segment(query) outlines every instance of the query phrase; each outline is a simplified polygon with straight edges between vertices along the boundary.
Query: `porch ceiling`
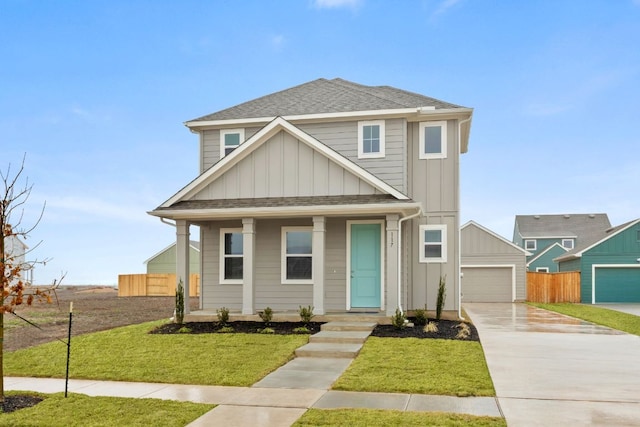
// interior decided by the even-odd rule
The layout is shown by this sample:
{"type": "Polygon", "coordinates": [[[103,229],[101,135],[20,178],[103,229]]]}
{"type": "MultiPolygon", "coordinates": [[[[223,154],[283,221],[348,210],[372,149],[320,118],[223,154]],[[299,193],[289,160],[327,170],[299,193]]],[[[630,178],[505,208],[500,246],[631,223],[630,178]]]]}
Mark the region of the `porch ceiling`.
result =
{"type": "Polygon", "coordinates": [[[318,216],[355,216],[391,214],[409,215],[420,211],[421,204],[411,200],[399,200],[390,195],[384,194],[377,195],[325,196],[234,199],[199,200],[182,201],[167,207],[160,207],[148,213],[162,218],[175,219],[199,220],[206,219],[226,219],[246,217],[275,217],[318,216]]]}

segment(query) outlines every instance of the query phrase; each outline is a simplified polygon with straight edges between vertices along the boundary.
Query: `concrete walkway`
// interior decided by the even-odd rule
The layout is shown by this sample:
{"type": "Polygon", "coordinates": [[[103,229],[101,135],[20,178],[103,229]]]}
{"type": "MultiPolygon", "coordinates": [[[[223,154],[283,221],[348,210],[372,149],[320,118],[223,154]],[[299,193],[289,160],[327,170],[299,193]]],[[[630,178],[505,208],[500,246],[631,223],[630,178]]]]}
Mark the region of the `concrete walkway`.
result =
{"type": "MultiPolygon", "coordinates": [[[[138,398],[153,398],[214,404],[219,405],[191,423],[189,427],[202,427],[211,425],[269,427],[290,426],[310,408],[332,409],[339,408],[366,408],[408,411],[435,411],[501,417],[495,397],[459,397],[390,393],[374,393],[329,391],[332,385],[349,366],[359,350],[353,351],[353,329],[361,331],[362,325],[349,326],[327,324],[325,330],[332,331],[314,342],[311,353],[304,349],[303,354],[316,354],[322,357],[297,357],[251,387],[206,386],[83,380],[69,380],[69,391],[94,396],[108,396],[138,398]],[[347,340],[343,349],[339,345],[342,340],[347,340]],[[342,331],[344,336],[340,337],[335,330],[342,331]]],[[[5,390],[28,390],[49,393],[64,391],[64,379],[7,377],[5,381],[5,390]]],[[[366,336],[358,338],[363,342],[373,328],[370,324],[366,336]]]]}
{"type": "Polygon", "coordinates": [[[636,316],[640,316],[640,304],[636,303],[619,303],[617,304],[610,303],[606,304],[597,304],[596,307],[606,308],[612,310],[634,315],[636,316]]]}
{"type": "Polygon", "coordinates": [[[492,304],[468,303],[464,308],[478,330],[500,406],[509,426],[640,426],[640,337],[522,304],[492,304]]]}

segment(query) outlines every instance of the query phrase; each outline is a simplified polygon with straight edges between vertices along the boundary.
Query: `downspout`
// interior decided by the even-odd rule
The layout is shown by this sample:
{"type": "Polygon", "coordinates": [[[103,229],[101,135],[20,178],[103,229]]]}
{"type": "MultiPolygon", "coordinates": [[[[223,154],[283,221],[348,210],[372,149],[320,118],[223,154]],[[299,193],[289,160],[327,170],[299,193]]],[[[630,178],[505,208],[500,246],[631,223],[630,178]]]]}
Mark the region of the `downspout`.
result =
{"type": "MultiPolygon", "coordinates": [[[[458,279],[459,283],[458,290],[458,316],[462,321],[466,320],[462,315],[462,281],[461,258],[461,238],[459,212],[458,210],[457,230],[458,236],[458,279]]],[[[458,144],[457,150],[460,151],[461,143],[461,127],[463,123],[471,122],[472,117],[470,116],[466,119],[462,120],[458,122],[458,144]]],[[[460,207],[460,180],[458,180],[458,189],[457,193],[458,203],[458,207],[460,207]]],[[[458,165],[458,178],[460,175],[460,168],[458,165]]],[[[458,162],[460,165],[460,161],[458,157],[458,162]]],[[[460,156],[463,153],[459,153],[460,156]]]]}
{"type": "Polygon", "coordinates": [[[397,279],[398,293],[398,308],[400,312],[404,312],[402,305],[401,291],[402,287],[402,280],[401,282],[402,274],[402,270],[401,266],[402,258],[402,222],[419,216],[422,213],[421,208],[414,214],[401,218],[398,222],[398,236],[397,240],[398,248],[398,275],[397,279]]]}
{"type": "Polygon", "coordinates": [[[161,217],[160,216],[160,221],[165,224],[169,225],[173,227],[176,227],[176,224],[168,221],[165,218],[161,217]]]}

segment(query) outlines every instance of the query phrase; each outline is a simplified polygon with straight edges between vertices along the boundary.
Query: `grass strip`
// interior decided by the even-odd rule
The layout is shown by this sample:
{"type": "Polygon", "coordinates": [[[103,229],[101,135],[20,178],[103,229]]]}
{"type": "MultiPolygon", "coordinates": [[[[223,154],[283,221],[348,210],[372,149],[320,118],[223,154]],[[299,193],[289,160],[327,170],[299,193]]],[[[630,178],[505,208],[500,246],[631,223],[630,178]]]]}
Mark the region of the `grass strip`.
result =
{"type": "Polygon", "coordinates": [[[632,334],[640,336],[640,317],[630,314],[591,305],[567,303],[556,303],[552,304],[542,303],[526,303],[532,306],[556,312],[622,331],[632,334]]]}
{"type": "Polygon", "coordinates": [[[47,426],[110,427],[120,425],[126,425],[132,427],[183,427],[215,407],[216,405],[145,398],[140,399],[105,397],[90,397],[85,395],[70,393],[66,399],[63,393],[47,394],[13,391],[6,394],[28,394],[43,397],[43,401],[32,407],[23,409],[10,413],[0,413],[0,426],[47,426]]]}
{"type": "MultiPolygon", "coordinates": [[[[84,335],[72,338],[71,349],[70,378],[208,385],[250,386],[291,359],[294,350],[308,342],[308,335],[213,334],[147,334],[152,329],[164,322],[156,321],[84,335]]],[[[42,345],[4,354],[4,371],[6,376],[64,377],[65,373],[67,346],[61,342],[53,342],[42,345]]]]}
{"type": "Polygon", "coordinates": [[[376,427],[397,426],[410,427],[427,426],[446,427],[459,426],[482,427],[503,427],[507,425],[503,418],[493,417],[482,417],[463,414],[458,414],[435,412],[407,412],[387,410],[355,409],[343,409],[331,410],[309,409],[292,427],[310,427],[314,426],[331,427],[340,427],[344,426],[357,427],[376,427]]]}
{"type": "Polygon", "coordinates": [[[496,396],[480,343],[476,342],[435,339],[397,338],[386,338],[370,337],[366,342],[360,354],[332,387],[336,390],[446,395],[461,396],[496,396]]]}

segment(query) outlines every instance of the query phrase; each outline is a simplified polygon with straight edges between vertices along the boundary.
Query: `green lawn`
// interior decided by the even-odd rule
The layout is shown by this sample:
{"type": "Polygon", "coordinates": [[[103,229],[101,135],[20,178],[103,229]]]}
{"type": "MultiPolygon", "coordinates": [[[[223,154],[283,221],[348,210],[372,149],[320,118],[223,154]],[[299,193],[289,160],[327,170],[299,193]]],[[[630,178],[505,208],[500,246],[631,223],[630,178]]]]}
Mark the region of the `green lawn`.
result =
{"type": "Polygon", "coordinates": [[[547,304],[539,303],[527,303],[536,307],[560,313],[605,326],[632,334],[640,336],[640,317],[591,305],[565,303],[547,304]]]}
{"type": "Polygon", "coordinates": [[[325,410],[309,409],[292,427],[340,427],[344,426],[357,427],[378,427],[395,426],[412,427],[425,426],[446,427],[459,426],[482,427],[506,427],[506,422],[503,418],[493,417],[480,417],[463,414],[458,414],[431,412],[408,412],[385,410],[353,409],[325,410]]]}
{"type": "Polygon", "coordinates": [[[370,337],[357,358],[332,387],[338,390],[380,392],[395,392],[463,396],[494,396],[495,392],[480,343],[476,342],[434,339],[398,338],[386,338],[370,337]]]}
{"type": "MultiPolygon", "coordinates": [[[[159,321],[117,328],[112,330],[79,336],[72,338],[71,351],[70,378],[128,381],[237,386],[250,386],[291,359],[294,350],[308,342],[308,335],[213,334],[175,334],[171,335],[151,334],[146,333],[163,322],[159,321]]],[[[58,341],[22,350],[4,353],[4,374],[10,376],[65,377],[67,346],[58,341]]]]}
{"type": "Polygon", "coordinates": [[[0,426],[48,426],[109,427],[123,425],[134,427],[183,427],[215,407],[215,405],[154,399],[139,399],[104,397],[91,397],[80,394],[70,394],[66,399],[63,393],[49,394],[43,394],[30,392],[11,392],[6,395],[17,394],[28,394],[44,397],[43,401],[32,407],[13,412],[0,415],[0,426]]]}

